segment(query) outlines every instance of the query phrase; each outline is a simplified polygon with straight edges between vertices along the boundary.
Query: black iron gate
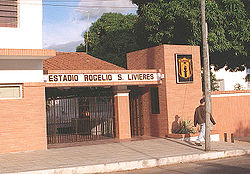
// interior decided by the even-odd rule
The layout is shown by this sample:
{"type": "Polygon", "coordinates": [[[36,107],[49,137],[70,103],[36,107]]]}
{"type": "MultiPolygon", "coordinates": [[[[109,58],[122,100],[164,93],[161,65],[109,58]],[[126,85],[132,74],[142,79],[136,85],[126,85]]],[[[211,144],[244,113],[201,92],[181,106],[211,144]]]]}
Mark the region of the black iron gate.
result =
{"type": "Polygon", "coordinates": [[[144,133],[143,119],[142,108],[141,95],[136,94],[131,92],[130,97],[130,119],[131,131],[131,135],[132,137],[137,136],[142,136],[144,133]]]}
{"type": "Polygon", "coordinates": [[[113,106],[113,97],[109,96],[93,97],[66,96],[62,97],[48,98],[46,106],[47,122],[47,136],[48,144],[61,143],[76,142],[90,140],[95,140],[107,138],[113,138],[115,135],[114,117],[113,106]]]}

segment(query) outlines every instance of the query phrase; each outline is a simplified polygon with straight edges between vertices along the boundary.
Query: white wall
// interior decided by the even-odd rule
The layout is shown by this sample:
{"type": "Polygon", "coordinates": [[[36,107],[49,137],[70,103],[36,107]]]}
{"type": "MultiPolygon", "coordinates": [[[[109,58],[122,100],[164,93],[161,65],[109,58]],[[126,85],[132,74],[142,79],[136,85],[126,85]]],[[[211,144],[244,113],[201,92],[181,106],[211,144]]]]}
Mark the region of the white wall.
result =
{"type": "Polygon", "coordinates": [[[14,59],[10,60],[4,59],[0,59],[0,83],[15,83],[34,82],[43,82],[43,72],[42,61],[41,59],[35,60],[18,60],[14,59]]]}
{"type": "Polygon", "coordinates": [[[11,70],[7,71],[1,70],[0,73],[0,84],[3,83],[3,84],[16,83],[34,82],[43,82],[43,71],[41,70],[11,70]]]}
{"type": "Polygon", "coordinates": [[[218,80],[220,79],[224,79],[224,85],[225,91],[232,90],[234,90],[234,85],[238,83],[242,85],[245,90],[248,88],[248,84],[245,80],[246,75],[246,69],[245,71],[231,72],[225,70],[225,68],[221,68],[220,70],[216,71],[212,70],[218,80]]]}
{"type": "Polygon", "coordinates": [[[0,48],[24,49],[42,49],[42,0],[29,0],[31,1],[23,0],[19,0],[20,4],[18,10],[19,8],[19,20],[18,27],[16,28],[4,27],[0,27],[0,48]]]}

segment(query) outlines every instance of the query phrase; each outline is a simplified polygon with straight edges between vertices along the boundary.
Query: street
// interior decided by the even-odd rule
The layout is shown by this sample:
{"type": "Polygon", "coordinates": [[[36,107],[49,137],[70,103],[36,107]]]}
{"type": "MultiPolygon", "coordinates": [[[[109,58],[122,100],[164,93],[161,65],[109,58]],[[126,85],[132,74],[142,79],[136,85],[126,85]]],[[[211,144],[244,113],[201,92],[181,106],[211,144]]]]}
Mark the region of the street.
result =
{"type": "Polygon", "coordinates": [[[138,170],[131,171],[125,172],[113,172],[113,174],[168,174],[166,173],[173,174],[249,174],[250,172],[250,155],[246,155],[244,156],[229,158],[214,160],[205,161],[192,163],[187,163],[174,165],[164,166],[154,168],[138,170]]]}

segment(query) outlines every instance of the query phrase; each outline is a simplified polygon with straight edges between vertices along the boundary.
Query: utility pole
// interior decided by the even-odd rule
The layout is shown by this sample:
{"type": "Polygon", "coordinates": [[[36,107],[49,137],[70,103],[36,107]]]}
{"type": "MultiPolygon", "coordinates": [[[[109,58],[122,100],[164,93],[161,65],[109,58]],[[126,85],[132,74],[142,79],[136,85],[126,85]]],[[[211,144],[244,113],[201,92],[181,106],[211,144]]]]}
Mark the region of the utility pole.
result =
{"type": "Polygon", "coordinates": [[[85,43],[86,48],[86,52],[88,55],[88,37],[89,27],[89,23],[90,13],[91,12],[87,11],[88,15],[87,24],[88,25],[87,28],[86,39],[86,43],[85,41],[86,45],[85,43]]]}
{"type": "Polygon", "coordinates": [[[203,51],[203,73],[204,77],[205,93],[205,99],[206,107],[205,105],[206,113],[205,134],[205,151],[209,151],[211,150],[210,137],[210,123],[211,105],[211,97],[210,90],[211,92],[210,79],[210,73],[209,56],[209,52],[207,39],[208,31],[206,23],[205,12],[205,0],[201,0],[201,14],[202,32],[203,51]]]}
{"type": "Polygon", "coordinates": [[[88,40],[89,34],[88,36],[89,30],[89,25],[90,15],[90,11],[79,9],[79,11],[86,12],[88,13],[87,20],[87,24],[86,37],[85,44],[86,54],[88,54],[88,40]]]}

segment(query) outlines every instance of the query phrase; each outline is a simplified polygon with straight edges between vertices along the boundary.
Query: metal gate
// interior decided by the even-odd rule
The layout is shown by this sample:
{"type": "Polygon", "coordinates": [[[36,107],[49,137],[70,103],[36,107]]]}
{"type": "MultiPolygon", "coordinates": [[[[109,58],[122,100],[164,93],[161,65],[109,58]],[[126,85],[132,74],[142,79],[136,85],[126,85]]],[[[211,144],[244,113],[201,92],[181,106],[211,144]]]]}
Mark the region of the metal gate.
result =
{"type": "Polygon", "coordinates": [[[143,117],[141,108],[142,108],[141,96],[136,94],[131,93],[130,96],[130,119],[131,131],[131,135],[132,137],[137,136],[142,136],[144,133],[143,121],[143,117]]]}
{"type": "Polygon", "coordinates": [[[115,135],[114,117],[113,106],[113,97],[109,96],[93,97],[88,97],[66,96],[62,97],[48,98],[46,106],[47,122],[47,139],[48,144],[61,143],[76,142],[90,140],[95,140],[107,138],[113,138],[115,135]]]}

